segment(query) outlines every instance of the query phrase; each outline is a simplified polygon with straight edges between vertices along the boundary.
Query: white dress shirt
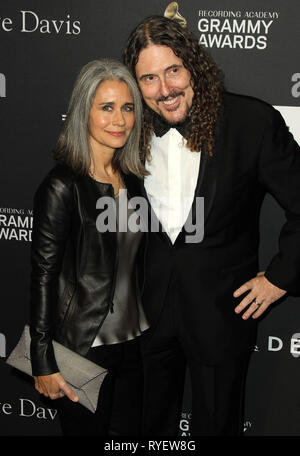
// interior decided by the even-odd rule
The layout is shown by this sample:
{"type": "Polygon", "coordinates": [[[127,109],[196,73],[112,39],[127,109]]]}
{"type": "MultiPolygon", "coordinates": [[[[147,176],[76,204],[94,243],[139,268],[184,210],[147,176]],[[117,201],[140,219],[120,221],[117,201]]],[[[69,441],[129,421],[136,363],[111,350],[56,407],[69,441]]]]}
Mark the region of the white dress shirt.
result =
{"type": "Polygon", "coordinates": [[[192,205],[199,172],[200,160],[201,152],[191,152],[186,146],[186,140],[175,128],[171,128],[164,136],[158,138],[154,133],[151,140],[151,161],[146,163],[146,168],[151,174],[145,177],[144,183],[147,194],[152,207],[157,217],[173,244],[185,223],[192,205]]]}

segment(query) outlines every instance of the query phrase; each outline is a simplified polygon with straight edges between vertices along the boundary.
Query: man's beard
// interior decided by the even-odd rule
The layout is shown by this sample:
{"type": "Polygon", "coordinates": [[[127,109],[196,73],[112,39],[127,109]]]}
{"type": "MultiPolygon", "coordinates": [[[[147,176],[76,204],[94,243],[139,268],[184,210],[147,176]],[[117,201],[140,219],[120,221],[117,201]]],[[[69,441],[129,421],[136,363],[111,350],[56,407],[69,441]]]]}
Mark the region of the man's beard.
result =
{"type": "MultiPolygon", "coordinates": [[[[178,121],[172,121],[168,119],[164,116],[163,112],[157,113],[167,125],[172,126],[178,125],[184,123],[189,115],[192,108],[187,105],[186,110],[182,118],[178,121]]],[[[168,99],[169,97],[176,98],[179,96],[185,96],[185,95],[183,91],[179,92],[172,92],[166,97],[163,96],[158,99],[157,102],[162,102],[168,99]]]]}

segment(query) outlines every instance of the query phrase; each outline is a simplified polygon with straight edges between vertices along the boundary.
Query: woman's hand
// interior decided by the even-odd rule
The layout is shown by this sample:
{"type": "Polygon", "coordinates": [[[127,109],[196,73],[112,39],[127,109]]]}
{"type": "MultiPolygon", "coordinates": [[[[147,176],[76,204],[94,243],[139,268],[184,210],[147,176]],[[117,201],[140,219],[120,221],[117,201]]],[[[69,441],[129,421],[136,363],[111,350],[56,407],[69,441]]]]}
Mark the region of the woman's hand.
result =
{"type": "Polygon", "coordinates": [[[41,394],[52,399],[57,399],[62,397],[66,395],[71,401],[77,402],[78,398],[77,394],[69,387],[64,379],[60,373],[54,373],[54,374],[39,376],[34,376],[35,385],[35,389],[41,394]]]}

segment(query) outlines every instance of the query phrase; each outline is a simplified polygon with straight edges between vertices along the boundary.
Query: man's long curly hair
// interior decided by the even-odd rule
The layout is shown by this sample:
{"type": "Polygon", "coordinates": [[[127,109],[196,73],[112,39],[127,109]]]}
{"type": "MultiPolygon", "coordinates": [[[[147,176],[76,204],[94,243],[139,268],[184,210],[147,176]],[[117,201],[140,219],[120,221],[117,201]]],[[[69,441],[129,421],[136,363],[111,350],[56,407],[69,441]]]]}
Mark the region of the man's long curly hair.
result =
{"type": "MultiPolygon", "coordinates": [[[[150,45],[162,45],[171,48],[176,56],[182,60],[184,67],[191,73],[191,82],[194,93],[193,101],[189,116],[190,120],[187,135],[187,147],[192,151],[199,152],[203,145],[207,153],[212,157],[214,145],[214,128],[222,106],[223,84],[223,74],[204,48],[200,45],[191,31],[172,20],[161,16],[150,16],[142,21],[132,32],[127,41],[124,52],[124,61],[136,78],[135,69],[141,51],[150,45]]],[[[153,112],[144,102],[144,118],[143,131],[141,139],[141,153],[144,160],[150,158],[150,141],[153,130],[153,112]]]]}

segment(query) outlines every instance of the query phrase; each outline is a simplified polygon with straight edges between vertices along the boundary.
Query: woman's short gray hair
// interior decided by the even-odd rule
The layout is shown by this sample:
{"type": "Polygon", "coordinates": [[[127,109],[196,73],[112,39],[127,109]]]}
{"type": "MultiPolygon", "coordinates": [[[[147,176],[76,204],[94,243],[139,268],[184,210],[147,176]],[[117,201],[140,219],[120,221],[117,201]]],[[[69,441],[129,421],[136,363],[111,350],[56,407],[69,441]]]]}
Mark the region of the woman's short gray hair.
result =
{"type": "Polygon", "coordinates": [[[133,173],[141,177],[147,173],[141,161],[139,147],[141,131],[143,111],[140,93],[135,81],[127,67],[118,61],[109,59],[93,60],[85,65],[81,70],[76,80],[71,97],[67,114],[57,145],[53,155],[56,160],[64,163],[69,166],[77,173],[84,174],[88,174],[91,163],[91,152],[89,140],[89,116],[92,105],[98,86],[103,82],[107,80],[118,80],[126,83],[133,99],[135,118],[135,123],[127,141],[123,148],[117,150],[112,161],[114,169],[120,169],[125,173],[133,173]]]}

